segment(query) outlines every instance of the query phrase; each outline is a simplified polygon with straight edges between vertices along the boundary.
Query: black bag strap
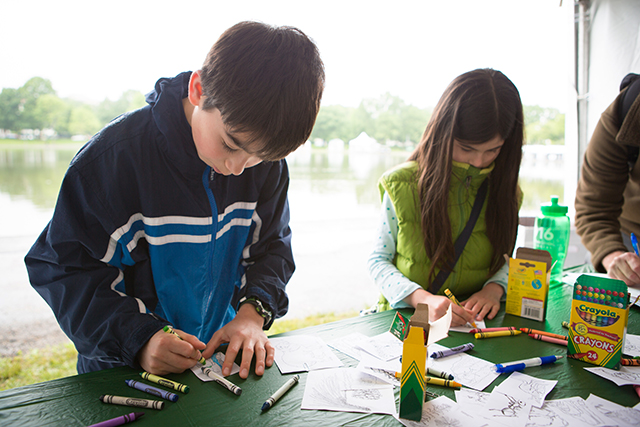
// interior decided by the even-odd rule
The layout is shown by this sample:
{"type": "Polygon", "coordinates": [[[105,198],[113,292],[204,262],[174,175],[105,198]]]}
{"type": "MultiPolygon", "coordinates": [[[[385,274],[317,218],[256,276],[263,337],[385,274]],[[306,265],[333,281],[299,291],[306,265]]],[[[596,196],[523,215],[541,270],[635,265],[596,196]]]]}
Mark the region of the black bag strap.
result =
{"type": "MultiPolygon", "coordinates": [[[[622,125],[632,105],[640,93],[640,74],[630,73],[622,79],[620,86],[620,91],[627,88],[626,92],[622,96],[618,105],[618,128],[622,127],[622,125]]],[[[633,146],[629,145],[627,148],[629,172],[632,170],[638,158],[640,150],[639,146],[633,146]]]]}
{"type": "Polygon", "coordinates": [[[463,230],[456,240],[454,247],[454,258],[450,268],[440,270],[435,279],[430,286],[430,292],[436,294],[445,282],[456,264],[474,228],[483,206],[487,191],[489,178],[486,178],[478,189],[472,210],[468,221],[463,230]]]}

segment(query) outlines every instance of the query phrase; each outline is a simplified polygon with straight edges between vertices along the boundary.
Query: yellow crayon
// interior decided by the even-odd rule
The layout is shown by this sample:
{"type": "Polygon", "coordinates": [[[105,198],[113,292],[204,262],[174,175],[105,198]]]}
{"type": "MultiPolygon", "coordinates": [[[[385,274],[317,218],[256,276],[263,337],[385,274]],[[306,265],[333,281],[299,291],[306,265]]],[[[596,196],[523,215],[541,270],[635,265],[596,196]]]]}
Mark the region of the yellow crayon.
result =
{"type": "MultiPolygon", "coordinates": [[[[455,304],[461,307],[462,307],[458,300],[457,299],[448,288],[444,290],[445,295],[455,304]]],[[[477,327],[476,323],[473,320],[470,323],[474,328],[478,328],[477,327]]]]}
{"type": "Polygon", "coordinates": [[[495,337],[512,336],[521,334],[522,332],[518,330],[514,330],[510,331],[497,331],[493,332],[477,333],[474,335],[476,339],[489,338],[495,337]]]}
{"type": "Polygon", "coordinates": [[[151,381],[155,383],[166,387],[186,394],[190,391],[188,386],[168,379],[151,374],[147,372],[141,372],[140,374],[142,378],[151,381]]]}
{"type": "MultiPolygon", "coordinates": [[[[463,386],[457,382],[452,380],[448,380],[441,378],[426,376],[424,378],[426,383],[447,387],[456,388],[460,388],[463,386]]],[[[397,371],[395,374],[396,378],[402,378],[402,373],[397,371]]]]}
{"type": "MultiPolygon", "coordinates": [[[[171,334],[176,336],[177,337],[181,340],[183,340],[182,337],[173,330],[173,328],[167,325],[163,329],[163,331],[171,334]]],[[[202,355],[199,361],[202,365],[206,365],[206,360],[202,355]]]]}

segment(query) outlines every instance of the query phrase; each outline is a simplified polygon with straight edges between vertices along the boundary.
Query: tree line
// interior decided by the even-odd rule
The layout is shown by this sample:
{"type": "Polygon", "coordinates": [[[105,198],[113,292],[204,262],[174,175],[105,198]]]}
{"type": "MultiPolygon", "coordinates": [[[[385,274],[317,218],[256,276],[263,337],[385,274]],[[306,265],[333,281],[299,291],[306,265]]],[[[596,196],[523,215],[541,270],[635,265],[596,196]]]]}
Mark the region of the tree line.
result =
{"type": "MultiPolygon", "coordinates": [[[[140,91],[129,90],[124,92],[117,101],[107,99],[95,105],[69,99],[59,98],[50,81],[40,77],[33,77],[20,88],[3,88],[0,94],[0,129],[18,134],[27,129],[48,129],[50,134],[59,137],[69,137],[73,135],[92,135],[118,115],[145,105],[144,95],[140,91]]],[[[420,140],[431,114],[431,108],[423,109],[407,104],[398,97],[387,93],[375,99],[364,99],[357,108],[336,105],[322,106],[311,136],[312,140],[330,141],[338,138],[347,142],[364,132],[382,144],[413,146],[420,140]]],[[[564,144],[564,115],[557,109],[525,105],[524,109],[527,144],[564,144]]]]}

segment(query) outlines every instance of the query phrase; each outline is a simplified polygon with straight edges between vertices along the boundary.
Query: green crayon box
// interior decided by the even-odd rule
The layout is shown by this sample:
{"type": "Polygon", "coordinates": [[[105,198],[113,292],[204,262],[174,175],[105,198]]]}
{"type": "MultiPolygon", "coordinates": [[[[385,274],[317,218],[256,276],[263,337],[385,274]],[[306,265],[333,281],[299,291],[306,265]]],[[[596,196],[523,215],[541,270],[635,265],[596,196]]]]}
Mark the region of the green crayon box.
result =
{"type": "Polygon", "coordinates": [[[567,351],[572,358],[580,360],[596,365],[619,370],[626,333],[629,311],[629,296],[626,284],[622,281],[614,279],[583,274],[579,277],[574,285],[569,328],[569,337],[567,351]]]}

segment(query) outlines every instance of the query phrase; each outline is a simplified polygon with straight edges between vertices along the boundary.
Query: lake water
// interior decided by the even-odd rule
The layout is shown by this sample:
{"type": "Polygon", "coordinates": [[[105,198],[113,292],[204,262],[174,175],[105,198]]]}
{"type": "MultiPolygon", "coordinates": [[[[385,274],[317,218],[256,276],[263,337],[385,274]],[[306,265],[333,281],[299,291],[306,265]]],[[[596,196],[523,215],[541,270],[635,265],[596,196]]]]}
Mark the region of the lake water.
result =
{"type": "MultiPolygon", "coordinates": [[[[315,149],[305,146],[288,157],[291,179],[289,195],[296,271],[287,288],[290,299],[289,317],[303,317],[311,313],[342,312],[362,309],[376,303],[378,294],[367,274],[366,264],[377,225],[379,198],[376,181],[384,171],[404,160],[408,154],[403,152],[369,153],[335,149],[315,149]]],[[[50,218],[62,178],[71,159],[81,145],[61,145],[18,142],[12,145],[0,145],[0,269],[0,324],[20,327],[38,322],[56,322],[49,308],[29,284],[23,261],[24,256],[50,218]]],[[[550,195],[557,194],[563,202],[562,160],[536,161],[528,158],[522,163],[521,182],[525,197],[521,214],[531,216],[537,213],[540,203],[549,201],[550,195]]]]}

